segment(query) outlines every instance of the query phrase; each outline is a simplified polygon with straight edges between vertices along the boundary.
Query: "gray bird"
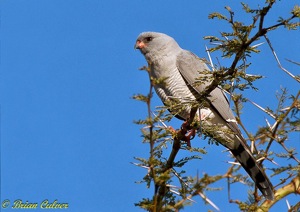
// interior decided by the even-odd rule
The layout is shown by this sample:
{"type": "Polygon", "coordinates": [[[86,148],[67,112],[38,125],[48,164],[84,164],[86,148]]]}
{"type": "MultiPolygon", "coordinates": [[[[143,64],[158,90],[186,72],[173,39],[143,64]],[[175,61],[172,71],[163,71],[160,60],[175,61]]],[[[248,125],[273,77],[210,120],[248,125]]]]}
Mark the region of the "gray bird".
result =
{"type": "MultiPolygon", "coordinates": [[[[171,113],[175,115],[179,118],[185,120],[189,117],[191,107],[190,103],[196,100],[200,101],[199,94],[210,84],[212,77],[206,64],[194,54],[189,51],[182,49],[173,38],[163,33],[151,32],[144,32],[139,35],[135,45],[135,49],[139,49],[147,61],[150,69],[150,76],[156,79],[164,79],[164,83],[158,83],[154,85],[155,91],[165,105],[169,101],[178,102],[183,106],[177,111],[172,109],[171,113]],[[195,79],[199,79],[197,84],[195,79]]],[[[200,122],[201,131],[207,135],[213,138],[230,150],[235,157],[253,180],[258,188],[267,199],[274,200],[273,188],[271,183],[261,167],[256,161],[248,147],[240,131],[232,111],[230,108],[228,100],[220,88],[215,88],[206,99],[206,101],[200,102],[197,116],[200,122]]]]}

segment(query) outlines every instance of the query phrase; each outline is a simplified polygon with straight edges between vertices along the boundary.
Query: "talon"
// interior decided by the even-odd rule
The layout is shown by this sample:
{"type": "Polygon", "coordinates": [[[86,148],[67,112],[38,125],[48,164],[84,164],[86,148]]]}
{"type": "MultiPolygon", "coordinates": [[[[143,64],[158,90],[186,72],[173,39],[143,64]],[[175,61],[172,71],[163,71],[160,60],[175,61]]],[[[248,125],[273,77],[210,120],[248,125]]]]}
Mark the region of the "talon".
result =
{"type": "Polygon", "coordinates": [[[186,121],[182,123],[184,124],[181,125],[181,130],[186,130],[187,131],[188,122],[186,121]]]}
{"type": "Polygon", "coordinates": [[[191,142],[190,141],[195,137],[196,131],[197,130],[193,129],[192,130],[191,129],[187,135],[186,135],[184,139],[187,144],[188,147],[191,147],[191,142]]]}
{"type": "Polygon", "coordinates": [[[191,128],[188,122],[189,121],[185,121],[181,126],[181,130],[185,132],[186,135],[184,136],[184,140],[187,144],[188,147],[191,147],[191,143],[190,141],[195,137],[196,131],[195,129],[189,129],[191,128]]]}

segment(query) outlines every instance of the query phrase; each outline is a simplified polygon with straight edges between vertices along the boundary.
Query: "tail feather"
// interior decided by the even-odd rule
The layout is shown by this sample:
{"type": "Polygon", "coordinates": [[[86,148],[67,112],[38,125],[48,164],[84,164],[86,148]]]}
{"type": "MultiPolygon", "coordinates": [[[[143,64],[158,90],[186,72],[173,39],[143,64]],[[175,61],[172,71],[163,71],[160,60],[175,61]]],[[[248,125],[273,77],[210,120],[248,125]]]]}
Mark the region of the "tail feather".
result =
{"type": "Polygon", "coordinates": [[[243,142],[239,142],[239,144],[233,149],[229,149],[232,153],[240,163],[255,183],[257,187],[267,199],[272,200],[274,199],[273,188],[272,184],[269,180],[264,171],[256,161],[254,157],[252,155],[249,149],[243,142]]]}

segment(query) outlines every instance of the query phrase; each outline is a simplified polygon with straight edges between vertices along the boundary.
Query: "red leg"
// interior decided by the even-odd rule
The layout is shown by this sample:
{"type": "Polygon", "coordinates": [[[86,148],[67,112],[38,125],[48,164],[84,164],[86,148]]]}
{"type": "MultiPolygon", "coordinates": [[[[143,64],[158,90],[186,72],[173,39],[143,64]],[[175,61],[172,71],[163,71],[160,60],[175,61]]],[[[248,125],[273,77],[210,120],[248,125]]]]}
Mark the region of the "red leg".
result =
{"type": "Polygon", "coordinates": [[[195,137],[196,131],[197,130],[193,129],[191,130],[186,134],[185,138],[185,142],[186,142],[188,147],[191,147],[191,143],[190,140],[191,140],[195,137]]]}
{"type": "Polygon", "coordinates": [[[181,129],[185,132],[186,132],[184,139],[184,140],[187,144],[188,147],[191,147],[191,143],[190,140],[191,140],[195,137],[196,131],[197,130],[193,129],[188,130],[187,127],[189,126],[187,121],[186,121],[182,124],[181,129]]]}
{"type": "MultiPolygon", "coordinates": [[[[183,140],[185,142],[186,142],[188,147],[191,147],[191,143],[190,141],[195,137],[196,133],[196,129],[190,129],[186,128],[188,127],[188,122],[186,121],[182,124],[181,129],[181,131],[185,134],[183,140]]],[[[170,133],[175,134],[176,132],[176,130],[171,126],[168,127],[168,129],[172,132],[170,133]]]]}

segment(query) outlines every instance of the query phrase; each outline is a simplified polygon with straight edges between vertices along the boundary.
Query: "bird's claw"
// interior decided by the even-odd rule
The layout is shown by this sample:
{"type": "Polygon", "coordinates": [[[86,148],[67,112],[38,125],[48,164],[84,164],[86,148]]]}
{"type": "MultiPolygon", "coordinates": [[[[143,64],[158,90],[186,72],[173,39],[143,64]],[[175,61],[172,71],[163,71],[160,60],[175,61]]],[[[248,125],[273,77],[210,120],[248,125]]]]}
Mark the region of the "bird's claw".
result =
{"type": "Polygon", "coordinates": [[[188,147],[191,147],[191,142],[190,141],[195,137],[196,131],[197,130],[193,129],[191,130],[185,135],[184,140],[187,144],[188,147]]]}
{"type": "MultiPolygon", "coordinates": [[[[196,134],[196,130],[194,129],[189,129],[189,127],[188,122],[184,122],[181,127],[181,132],[185,133],[184,134],[183,139],[180,140],[184,141],[187,145],[189,147],[191,147],[191,143],[190,141],[194,138],[196,134]]],[[[175,135],[176,131],[173,127],[169,126],[168,129],[173,135],[174,133],[175,135]]]]}
{"type": "Polygon", "coordinates": [[[188,147],[191,147],[191,142],[189,142],[193,139],[194,139],[196,132],[196,130],[194,129],[188,129],[189,125],[187,121],[186,121],[182,124],[181,129],[182,130],[185,132],[187,132],[184,137],[184,141],[186,142],[188,147]]]}

